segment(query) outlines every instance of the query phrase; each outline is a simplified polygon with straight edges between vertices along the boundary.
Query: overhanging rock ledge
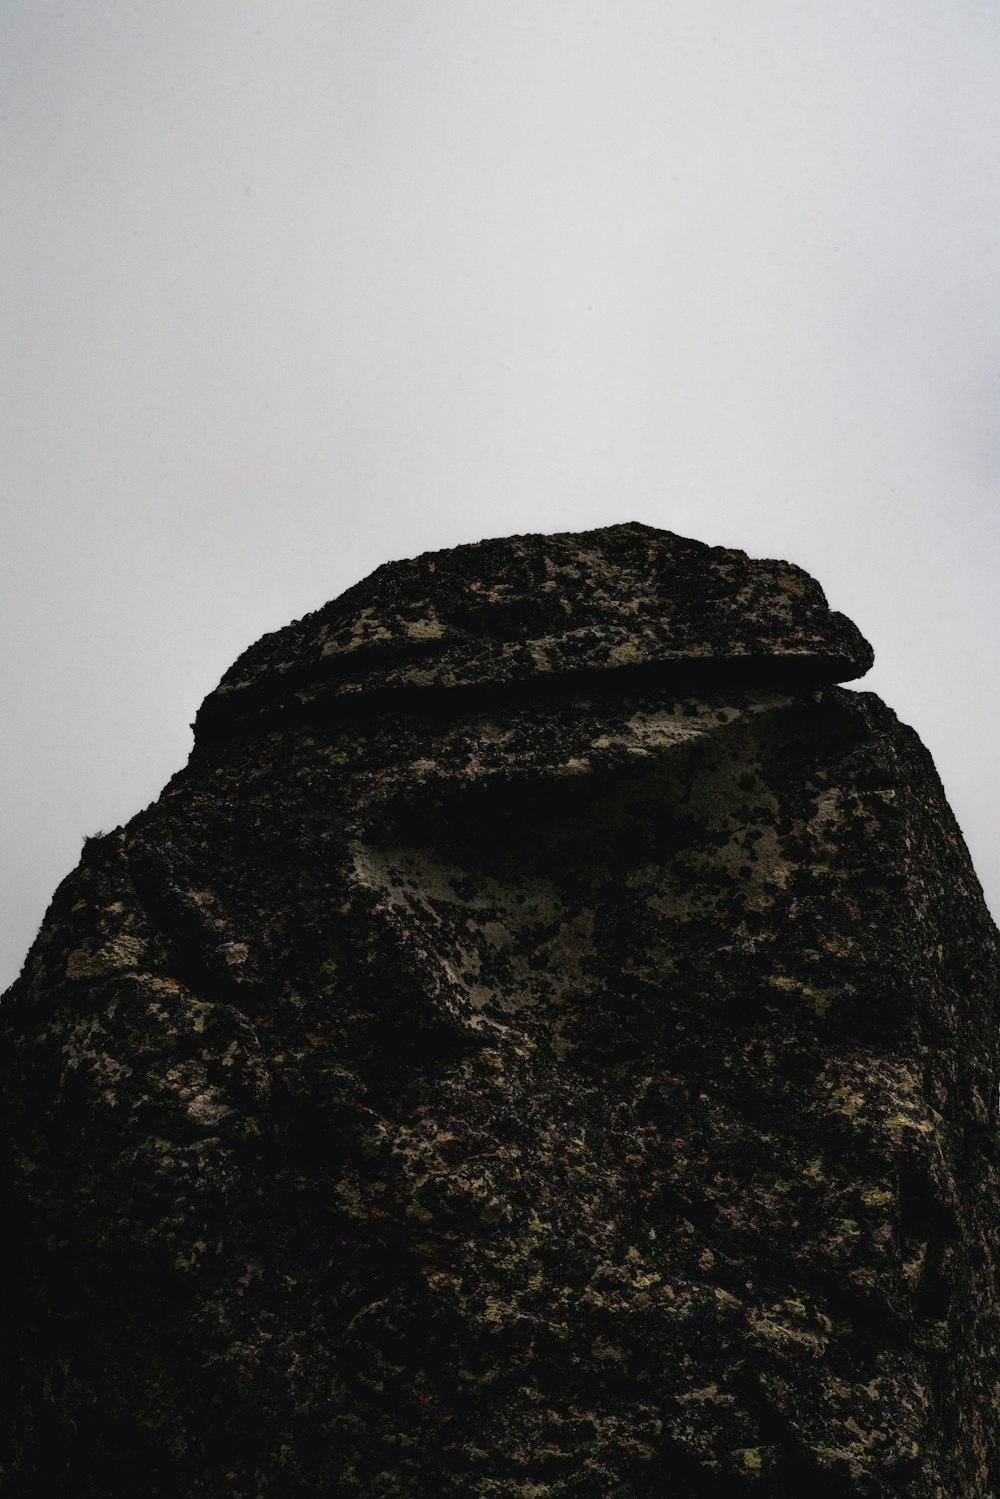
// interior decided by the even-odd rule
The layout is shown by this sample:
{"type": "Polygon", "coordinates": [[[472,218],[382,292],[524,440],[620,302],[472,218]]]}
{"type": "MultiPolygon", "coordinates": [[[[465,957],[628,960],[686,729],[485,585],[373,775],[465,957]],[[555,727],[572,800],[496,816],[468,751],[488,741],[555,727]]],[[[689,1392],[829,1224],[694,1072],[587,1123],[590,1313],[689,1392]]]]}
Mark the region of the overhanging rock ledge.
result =
{"type": "Polygon", "coordinates": [[[872,650],[802,570],[631,523],[583,533],[498,539],[385,565],[344,596],[246,651],[199,711],[192,759],[147,811],[83,849],[0,1012],[13,1303],[6,1340],[1,1494],[82,1499],[336,1499],[509,1499],[801,1499],[994,1499],[1000,1491],[997,1251],[998,940],[928,752],[875,696],[835,686],[868,670],[872,650]]]}

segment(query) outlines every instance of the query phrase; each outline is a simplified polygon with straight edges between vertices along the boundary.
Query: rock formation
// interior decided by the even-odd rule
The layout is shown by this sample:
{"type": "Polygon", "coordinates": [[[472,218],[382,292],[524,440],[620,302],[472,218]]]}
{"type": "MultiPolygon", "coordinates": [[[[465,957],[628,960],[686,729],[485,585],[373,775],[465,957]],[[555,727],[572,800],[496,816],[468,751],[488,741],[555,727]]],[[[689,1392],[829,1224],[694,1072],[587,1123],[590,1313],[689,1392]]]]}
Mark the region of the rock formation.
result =
{"type": "Polygon", "coordinates": [[[84,847],[0,1012],[11,1206],[1,1493],[24,1499],[723,1499],[730,1497],[988,1499],[1000,1492],[997,1250],[998,939],[927,751],[876,697],[833,685],[865,673],[871,649],[801,570],[630,523],[587,533],[494,540],[384,566],[333,603],[250,648],[201,708],[191,760],[145,813],[84,847]]]}

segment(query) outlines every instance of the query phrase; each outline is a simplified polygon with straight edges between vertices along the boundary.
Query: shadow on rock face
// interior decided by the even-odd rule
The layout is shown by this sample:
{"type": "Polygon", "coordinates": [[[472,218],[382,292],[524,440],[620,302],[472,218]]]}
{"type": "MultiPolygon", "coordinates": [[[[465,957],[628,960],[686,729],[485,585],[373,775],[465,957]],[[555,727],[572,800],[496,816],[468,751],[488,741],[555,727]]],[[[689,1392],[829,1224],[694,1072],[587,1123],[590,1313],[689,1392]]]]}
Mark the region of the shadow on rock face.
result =
{"type": "Polygon", "coordinates": [[[822,685],[717,673],[699,689],[658,673],[656,650],[804,650],[826,630],[823,595],[806,575],[640,528],[489,544],[489,568],[449,553],[397,566],[247,654],[206,716],[203,743],[154,808],[94,845],[60,890],[4,1015],[22,1294],[9,1345],[10,1406],[18,1415],[6,1465],[23,1494],[248,1496],[607,1496],[854,1495],[989,1499],[995,1484],[996,942],[975,879],[926,752],[875,698],[824,685],[836,652],[865,656],[846,620],[816,668],[822,685]],[[632,633],[645,676],[612,664],[632,633]],[[376,690],[354,668],[356,639],[365,671],[386,652],[376,690]],[[584,618],[574,636],[547,637],[568,611],[584,618]],[[685,607],[656,603],[669,576],[685,607]]]}

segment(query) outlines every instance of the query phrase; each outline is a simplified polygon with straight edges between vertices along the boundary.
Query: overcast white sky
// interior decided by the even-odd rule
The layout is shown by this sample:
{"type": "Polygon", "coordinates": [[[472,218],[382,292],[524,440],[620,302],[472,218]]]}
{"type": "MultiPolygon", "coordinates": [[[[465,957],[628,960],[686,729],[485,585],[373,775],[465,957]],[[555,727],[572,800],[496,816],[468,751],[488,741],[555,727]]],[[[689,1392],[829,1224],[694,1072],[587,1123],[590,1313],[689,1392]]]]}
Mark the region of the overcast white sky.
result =
{"type": "Polygon", "coordinates": [[[238,653],[260,635],[322,604],[384,560],[503,533],[586,528],[628,518],[805,565],[874,642],[879,662],[866,682],[919,730],[934,755],[995,912],[1000,908],[1000,809],[996,792],[1000,389],[1000,2],[991,0],[0,0],[0,312],[4,374],[0,435],[3,518],[2,983],[14,977],[58,880],[77,862],[82,836],[127,821],[186,760],[195,709],[238,653]]]}

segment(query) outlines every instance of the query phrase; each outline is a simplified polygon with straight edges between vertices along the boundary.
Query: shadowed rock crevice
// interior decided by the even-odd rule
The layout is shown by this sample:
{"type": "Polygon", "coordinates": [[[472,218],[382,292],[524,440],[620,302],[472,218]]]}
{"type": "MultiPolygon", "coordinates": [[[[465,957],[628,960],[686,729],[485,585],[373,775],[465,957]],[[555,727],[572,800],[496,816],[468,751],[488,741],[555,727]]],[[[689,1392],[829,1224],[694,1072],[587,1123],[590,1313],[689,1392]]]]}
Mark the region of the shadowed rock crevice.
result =
{"type": "Polygon", "coordinates": [[[927,751],[878,699],[832,685],[866,670],[871,649],[800,570],[631,525],[576,535],[510,538],[385,566],[334,603],[252,647],[201,709],[192,761],[130,826],[92,843],[61,888],[0,1016],[18,1300],[5,1356],[8,1433],[0,1492],[34,1496],[359,1496],[648,1499],[766,1495],[992,1499],[998,1485],[996,1237],[997,937],[927,751]]]}

